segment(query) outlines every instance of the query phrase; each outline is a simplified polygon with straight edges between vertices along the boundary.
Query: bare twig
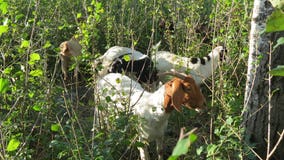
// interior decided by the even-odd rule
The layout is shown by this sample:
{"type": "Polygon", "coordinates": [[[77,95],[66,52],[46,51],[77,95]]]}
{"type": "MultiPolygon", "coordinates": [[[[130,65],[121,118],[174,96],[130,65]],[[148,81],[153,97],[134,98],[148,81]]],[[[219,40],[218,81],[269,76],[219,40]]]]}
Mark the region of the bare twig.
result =
{"type": "MultiPolygon", "coordinates": [[[[268,74],[268,118],[267,139],[267,153],[266,160],[269,160],[270,147],[271,143],[271,107],[272,109],[271,100],[272,95],[271,92],[271,83],[272,75],[270,74],[268,74]]],[[[268,68],[270,72],[271,70],[271,46],[272,46],[270,43],[270,52],[268,56],[269,57],[268,68]]]]}
{"type": "Polygon", "coordinates": [[[186,133],[184,133],[185,129],[185,127],[181,128],[179,139],[179,141],[188,136],[194,132],[198,129],[197,127],[193,128],[193,129],[186,133]]]}
{"type": "Polygon", "coordinates": [[[277,142],[273,148],[270,152],[267,157],[269,159],[275,151],[280,143],[284,136],[284,129],[283,129],[281,134],[277,142]]]}

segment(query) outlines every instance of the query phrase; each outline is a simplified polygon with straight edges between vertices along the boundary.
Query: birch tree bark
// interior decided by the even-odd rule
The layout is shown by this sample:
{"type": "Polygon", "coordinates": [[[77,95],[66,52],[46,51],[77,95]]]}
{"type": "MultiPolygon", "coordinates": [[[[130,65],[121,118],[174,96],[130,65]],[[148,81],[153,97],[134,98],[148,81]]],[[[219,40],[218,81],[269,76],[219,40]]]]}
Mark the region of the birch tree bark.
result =
{"type": "MultiPolygon", "coordinates": [[[[273,10],[273,8],[268,0],[255,0],[254,3],[251,25],[251,30],[249,40],[249,54],[248,65],[247,80],[245,92],[245,97],[243,113],[243,118],[245,130],[244,137],[246,142],[251,145],[254,150],[257,154],[258,158],[267,159],[268,152],[270,152],[276,144],[284,128],[284,77],[273,77],[269,82],[269,66],[271,61],[271,69],[281,64],[284,65],[284,47],[282,46],[270,54],[271,50],[271,46],[279,37],[283,36],[283,33],[261,34],[265,28],[266,20],[273,10]]],[[[284,143],[282,139],[276,150],[270,159],[281,160],[279,159],[284,159],[284,143]]]]}

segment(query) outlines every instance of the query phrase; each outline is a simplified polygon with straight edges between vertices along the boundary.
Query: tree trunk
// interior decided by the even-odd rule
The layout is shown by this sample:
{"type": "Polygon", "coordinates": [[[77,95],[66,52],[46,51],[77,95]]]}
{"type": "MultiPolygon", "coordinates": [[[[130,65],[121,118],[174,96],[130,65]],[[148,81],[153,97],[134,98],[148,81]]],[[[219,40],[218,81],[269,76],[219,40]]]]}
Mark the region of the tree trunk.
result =
{"type": "MultiPolygon", "coordinates": [[[[269,81],[269,61],[271,57],[271,68],[275,68],[277,65],[284,64],[284,47],[282,46],[270,54],[271,46],[271,42],[275,44],[276,40],[280,37],[284,35],[283,33],[261,34],[265,27],[267,16],[271,14],[273,8],[268,0],[255,0],[254,5],[251,26],[249,53],[247,79],[243,115],[245,131],[244,136],[245,140],[254,150],[258,154],[258,158],[267,159],[267,151],[271,152],[284,128],[284,77],[274,77],[269,81]],[[271,90],[271,97],[269,101],[269,89],[271,90]],[[270,138],[268,141],[268,136],[270,133],[270,138]],[[270,108],[270,117],[269,114],[269,106],[270,108]],[[270,128],[269,125],[269,120],[270,118],[270,128]],[[268,146],[270,146],[268,151],[268,146]]],[[[283,139],[270,159],[280,160],[284,160],[284,142],[283,139]]]]}

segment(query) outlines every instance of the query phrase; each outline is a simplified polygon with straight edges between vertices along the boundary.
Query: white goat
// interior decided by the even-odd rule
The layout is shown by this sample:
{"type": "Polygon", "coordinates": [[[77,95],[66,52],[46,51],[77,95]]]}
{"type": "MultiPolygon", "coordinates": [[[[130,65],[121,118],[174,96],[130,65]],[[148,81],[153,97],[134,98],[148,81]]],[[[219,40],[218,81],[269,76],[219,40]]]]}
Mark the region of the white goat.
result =
{"type": "Polygon", "coordinates": [[[130,48],[117,46],[116,46],[109,48],[105,54],[95,60],[93,67],[94,69],[98,74],[100,78],[108,73],[121,73],[125,72],[127,74],[125,75],[134,76],[140,83],[145,84],[153,84],[151,83],[158,81],[157,72],[154,68],[153,69],[154,65],[149,56],[145,55],[140,52],[130,48]]]}
{"type": "MultiPolygon", "coordinates": [[[[192,58],[182,57],[178,55],[176,55],[167,51],[160,51],[156,52],[156,54],[152,56],[152,61],[156,62],[156,67],[160,74],[161,73],[167,71],[174,70],[178,72],[185,73],[189,71],[189,74],[191,74],[195,81],[197,85],[200,85],[204,79],[205,79],[212,75],[213,71],[217,68],[219,62],[225,60],[226,57],[224,57],[225,47],[221,46],[214,48],[208,55],[202,58],[192,58]]],[[[165,81],[165,77],[160,77],[162,81],[165,81]]]]}
{"type": "Polygon", "coordinates": [[[108,69],[108,67],[112,64],[115,59],[119,57],[124,55],[131,54],[131,60],[138,60],[143,59],[149,56],[143,54],[140,52],[130,48],[117,46],[112,46],[114,47],[109,48],[104,55],[103,55],[95,60],[94,63],[94,67],[96,70],[99,64],[100,64],[105,68],[103,68],[100,70],[98,70],[98,74],[101,76],[107,75],[109,67],[108,69]]]}
{"type": "MultiPolygon", "coordinates": [[[[155,140],[157,149],[158,157],[159,160],[163,159],[162,154],[164,132],[167,126],[170,113],[174,110],[181,111],[181,106],[184,106],[190,109],[203,109],[205,106],[205,99],[199,88],[195,83],[194,79],[188,75],[179,74],[176,72],[174,73],[166,73],[177,77],[166,83],[162,86],[156,91],[152,93],[145,91],[138,82],[134,81],[128,77],[124,75],[117,73],[110,73],[106,75],[99,80],[97,84],[100,93],[100,97],[104,97],[109,96],[115,102],[117,107],[123,109],[122,98],[129,98],[130,103],[129,104],[131,111],[140,118],[140,122],[139,133],[140,141],[145,141],[149,142],[155,140]]],[[[150,159],[148,151],[146,146],[142,148],[138,148],[140,152],[140,156],[142,160],[148,160],[150,159]]]]}

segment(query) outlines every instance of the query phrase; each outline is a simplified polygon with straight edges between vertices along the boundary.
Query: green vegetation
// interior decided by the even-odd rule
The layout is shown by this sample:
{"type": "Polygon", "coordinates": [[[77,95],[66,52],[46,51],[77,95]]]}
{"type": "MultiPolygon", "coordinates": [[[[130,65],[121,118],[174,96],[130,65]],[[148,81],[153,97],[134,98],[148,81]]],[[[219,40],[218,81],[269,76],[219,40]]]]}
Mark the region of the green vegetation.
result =
{"type": "MultiPolygon", "coordinates": [[[[284,14],[283,10],[284,2],[282,2],[275,0],[271,0],[272,5],[276,8],[275,9],[271,15],[268,18],[266,25],[267,25],[265,31],[266,32],[273,32],[282,31],[284,30],[283,25],[284,27],[284,14]]],[[[271,75],[276,76],[284,76],[284,66],[282,65],[280,65],[270,71],[270,73],[271,75]]],[[[276,44],[274,45],[273,50],[273,51],[279,46],[284,44],[284,37],[282,37],[278,39],[276,44]]]]}
{"type": "MultiPolygon", "coordinates": [[[[203,56],[208,54],[215,45],[224,44],[227,48],[230,59],[228,63],[223,63],[215,73],[214,78],[208,80],[202,88],[203,92],[207,99],[208,111],[203,115],[184,109],[182,113],[172,113],[165,139],[165,157],[172,155],[181,128],[185,126],[188,131],[197,126],[199,127],[189,139],[191,144],[187,141],[181,142],[191,147],[181,152],[176,152],[181,159],[207,159],[211,160],[232,159],[241,159],[242,155],[253,155],[246,144],[242,140],[241,113],[243,102],[248,52],[248,36],[251,13],[252,2],[248,0],[233,1],[229,0],[177,0],[173,1],[165,0],[148,1],[144,0],[106,0],[101,2],[94,0],[76,0],[72,1],[62,0],[0,0],[0,92],[0,159],[137,159],[138,155],[137,146],[144,145],[137,142],[137,118],[126,112],[118,112],[107,113],[103,119],[94,114],[100,115],[105,112],[105,106],[94,96],[96,92],[92,77],[91,64],[94,59],[105,52],[107,48],[117,45],[129,47],[133,46],[144,53],[150,53],[150,47],[162,40],[159,50],[168,50],[183,56],[203,56]],[[83,48],[83,54],[80,58],[80,80],[74,84],[64,82],[61,73],[59,63],[59,46],[61,42],[68,40],[74,36],[79,38],[83,48]],[[170,30],[170,23],[174,24],[174,31],[170,30]],[[165,26],[159,25],[164,18],[165,26]]],[[[105,98],[111,103],[111,99],[105,98]]]]}

